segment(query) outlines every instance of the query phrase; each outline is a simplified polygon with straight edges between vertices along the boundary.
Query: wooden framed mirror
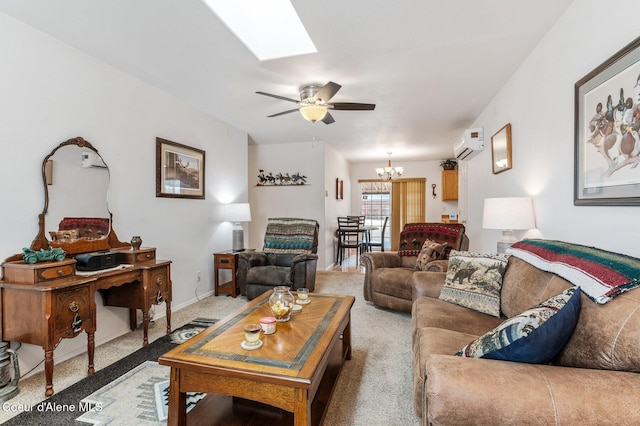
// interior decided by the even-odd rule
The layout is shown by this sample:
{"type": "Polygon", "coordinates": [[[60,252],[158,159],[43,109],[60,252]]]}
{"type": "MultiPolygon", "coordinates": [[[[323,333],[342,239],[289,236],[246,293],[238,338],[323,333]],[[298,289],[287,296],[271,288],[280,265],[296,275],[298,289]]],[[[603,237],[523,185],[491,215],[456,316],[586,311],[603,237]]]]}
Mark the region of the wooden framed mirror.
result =
{"type": "Polygon", "coordinates": [[[511,135],[511,124],[509,123],[491,137],[492,162],[493,174],[497,174],[512,168],[512,158],[511,135]]]}
{"type": "Polygon", "coordinates": [[[89,142],[80,137],[76,137],[61,143],[44,158],[42,165],[42,175],[45,197],[43,210],[39,217],[39,231],[30,248],[34,250],[53,248],[62,248],[68,255],[128,247],[128,243],[120,242],[111,226],[112,215],[108,207],[109,169],[96,148],[89,142]]]}

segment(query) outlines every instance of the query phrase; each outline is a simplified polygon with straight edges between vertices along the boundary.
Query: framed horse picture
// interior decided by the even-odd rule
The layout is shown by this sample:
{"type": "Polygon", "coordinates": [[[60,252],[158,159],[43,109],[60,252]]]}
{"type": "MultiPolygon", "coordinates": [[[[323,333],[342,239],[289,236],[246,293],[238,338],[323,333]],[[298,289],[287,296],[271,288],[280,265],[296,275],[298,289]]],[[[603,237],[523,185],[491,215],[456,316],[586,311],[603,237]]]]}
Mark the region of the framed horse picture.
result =
{"type": "Polygon", "coordinates": [[[156,197],[205,199],[205,151],[160,138],[156,138],[156,197]]]}
{"type": "Polygon", "coordinates": [[[574,205],[640,205],[640,123],[640,36],[575,84],[575,132],[574,187],[574,205]]]}

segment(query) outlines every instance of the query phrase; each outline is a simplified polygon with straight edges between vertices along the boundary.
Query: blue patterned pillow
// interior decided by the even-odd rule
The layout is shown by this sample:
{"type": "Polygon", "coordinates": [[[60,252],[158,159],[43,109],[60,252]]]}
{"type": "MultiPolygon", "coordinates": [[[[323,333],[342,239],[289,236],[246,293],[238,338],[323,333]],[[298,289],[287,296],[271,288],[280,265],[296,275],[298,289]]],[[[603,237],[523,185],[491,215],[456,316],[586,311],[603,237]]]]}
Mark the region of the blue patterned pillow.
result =
{"type": "Polygon", "coordinates": [[[510,318],[494,329],[470,343],[459,351],[455,356],[484,358],[529,363],[547,364],[561,351],[571,336],[576,325],[580,309],[580,287],[572,287],[559,294],[548,299],[516,316],[510,318]]]}

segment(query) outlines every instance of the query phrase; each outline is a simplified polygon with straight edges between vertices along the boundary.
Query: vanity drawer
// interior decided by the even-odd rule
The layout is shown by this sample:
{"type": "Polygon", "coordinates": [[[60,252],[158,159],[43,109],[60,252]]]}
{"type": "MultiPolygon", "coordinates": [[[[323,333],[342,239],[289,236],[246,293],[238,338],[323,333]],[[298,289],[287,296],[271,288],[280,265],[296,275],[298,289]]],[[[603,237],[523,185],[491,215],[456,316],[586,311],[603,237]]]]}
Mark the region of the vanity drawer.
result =
{"type": "Polygon", "coordinates": [[[125,264],[136,264],[144,262],[153,261],[156,259],[156,252],[155,248],[142,248],[138,250],[129,250],[120,252],[120,263],[125,264]]]}
{"type": "Polygon", "coordinates": [[[90,285],[79,287],[68,290],[58,291],[55,295],[56,310],[54,308],[55,316],[55,332],[57,336],[66,337],[72,337],[78,334],[82,330],[89,326],[92,320],[91,311],[91,296],[90,285]]]}
{"type": "Polygon", "coordinates": [[[171,285],[168,272],[168,268],[162,267],[160,268],[155,268],[148,271],[149,275],[148,295],[154,304],[160,303],[165,300],[170,293],[171,289],[171,285]]]}
{"type": "Polygon", "coordinates": [[[68,277],[75,275],[75,259],[67,259],[57,262],[40,262],[33,264],[28,264],[23,261],[4,262],[3,266],[3,280],[7,282],[22,284],[41,284],[49,282],[56,279],[68,277]]]}

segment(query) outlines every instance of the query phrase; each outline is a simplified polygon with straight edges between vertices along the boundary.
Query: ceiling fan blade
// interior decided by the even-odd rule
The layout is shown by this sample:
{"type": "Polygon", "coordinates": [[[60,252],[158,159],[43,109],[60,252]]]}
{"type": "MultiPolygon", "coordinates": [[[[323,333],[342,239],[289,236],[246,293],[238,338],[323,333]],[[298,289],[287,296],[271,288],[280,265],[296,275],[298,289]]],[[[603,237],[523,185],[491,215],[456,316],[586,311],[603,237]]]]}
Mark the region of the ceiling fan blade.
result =
{"type": "Polygon", "coordinates": [[[299,111],[299,109],[297,108],[295,109],[293,109],[289,110],[274,114],[268,116],[268,118],[279,116],[299,111]]]}
{"type": "Polygon", "coordinates": [[[259,91],[256,92],[256,94],[264,95],[265,96],[272,97],[278,99],[296,103],[298,103],[301,101],[293,99],[277,95],[259,91]]]}
{"type": "Polygon", "coordinates": [[[336,83],[330,81],[324,86],[318,90],[314,97],[326,103],[339,91],[342,86],[336,83]]]}
{"type": "Polygon", "coordinates": [[[374,110],[376,105],[374,104],[358,103],[340,102],[335,103],[329,103],[329,107],[335,110],[374,110]]]}
{"type": "Polygon", "coordinates": [[[328,125],[329,124],[331,124],[335,122],[334,118],[333,118],[329,112],[327,112],[325,116],[321,121],[328,125]]]}

